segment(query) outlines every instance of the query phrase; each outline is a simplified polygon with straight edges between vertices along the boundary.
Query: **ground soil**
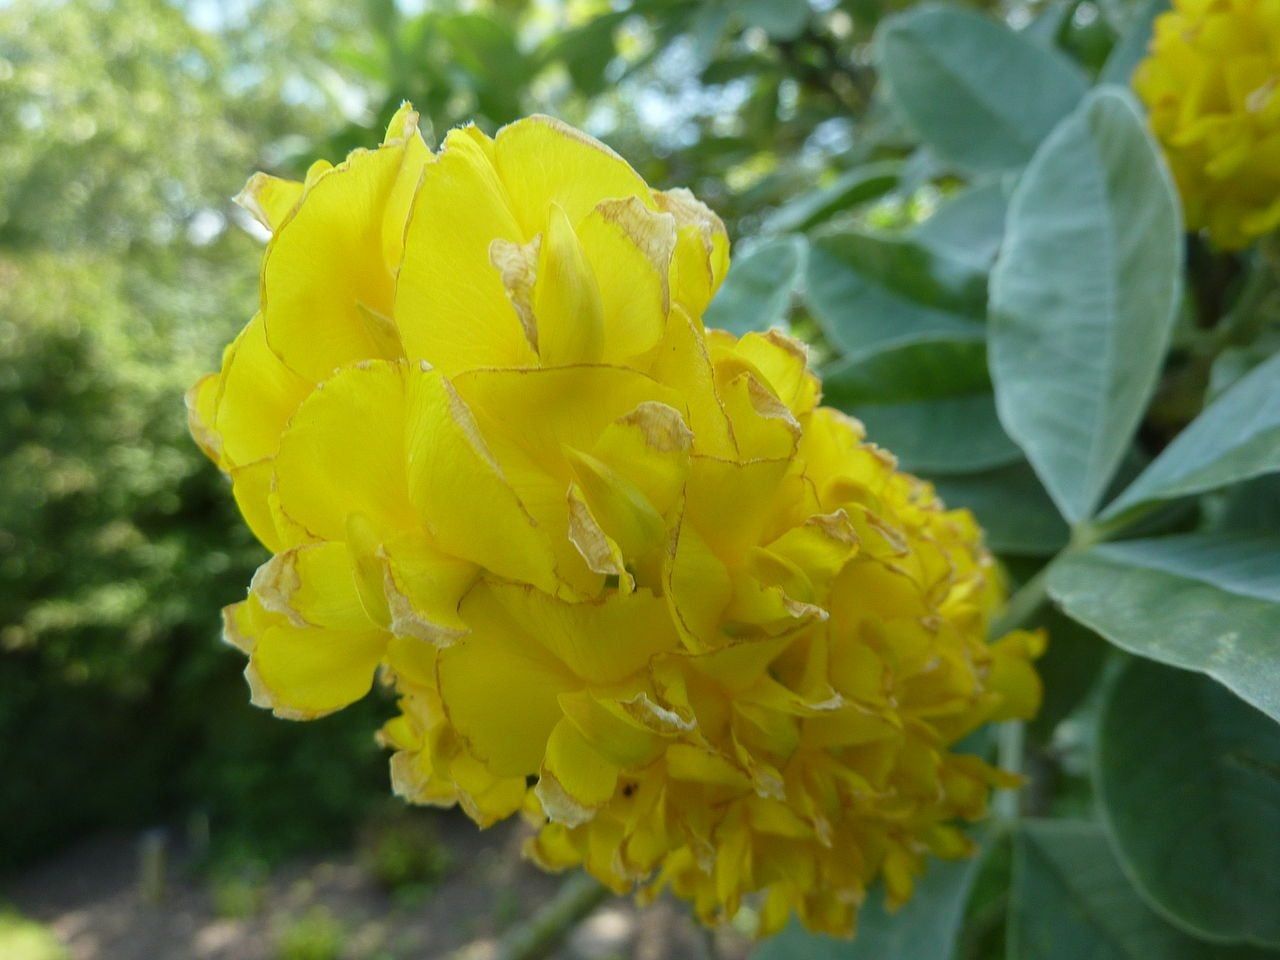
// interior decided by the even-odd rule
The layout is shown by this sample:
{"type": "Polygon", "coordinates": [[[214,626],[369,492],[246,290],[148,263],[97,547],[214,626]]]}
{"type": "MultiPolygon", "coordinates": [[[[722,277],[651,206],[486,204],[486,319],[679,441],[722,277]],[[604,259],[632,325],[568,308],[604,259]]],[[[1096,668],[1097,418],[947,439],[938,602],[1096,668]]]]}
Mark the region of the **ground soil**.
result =
{"type": "MultiPolygon", "coordinates": [[[[75,960],[284,960],[283,946],[302,919],[328,915],[330,929],[340,929],[341,960],[484,960],[492,955],[502,933],[530,916],[556,892],[562,879],[544,874],[520,857],[521,825],[511,822],[481,833],[454,813],[434,813],[452,865],[439,883],[408,895],[386,891],[371,877],[354,852],[293,862],[257,880],[249,908],[230,910],[215,881],[191,866],[192,857],[171,839],[165,845],[163,879],[158,898],[144,890],[142,850],[160,834],[102,836],[80,843],[0,885],[0,898],[31,919],[47,924],[75,960]]],[[[747,954],[745,940],[728,930],[708,938],[678,902],[665,900],[639,910],[629,898],[613,898],[596,908],[552,955],[557,960],[742,960],[747,954]]]]}

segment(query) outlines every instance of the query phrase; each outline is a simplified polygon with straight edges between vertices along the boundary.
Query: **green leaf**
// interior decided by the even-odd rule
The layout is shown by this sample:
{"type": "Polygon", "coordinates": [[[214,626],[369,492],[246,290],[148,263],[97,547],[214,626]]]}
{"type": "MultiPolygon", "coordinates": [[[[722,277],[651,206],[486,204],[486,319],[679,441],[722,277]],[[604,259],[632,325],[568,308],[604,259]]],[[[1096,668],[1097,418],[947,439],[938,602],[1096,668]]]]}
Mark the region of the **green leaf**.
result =
{"type": "Polygon", "coordinates": [[[1118,852],[1129,873],[1150,902],[1179,925],[1203,938],[1280,946],[1280,726],[1207,677],[1135,659],[1127,665],[1108,693],[1099,722],[1095,778],[1101,805],[1118,852]]]}
{"type": "Polygon", "coordinates": [[[1071,0],[1051,0],[1049,4],[1044,5],[1036,17],[1018,32],[1024,36],[1050,49],[1057,49],[1064,28],[1070,20],[1076,4],[1071,0]]]}
{"type": "Polygon", "coordinates": [[[577,92],[585,96],[594,96],[606,88],[610,82],[605,70],[616,54],[614,32],[626,17],[627,13],[617,12],[598,16],[578,27],[561,34],[551,42],[546,54],[547,59],[563,61],[577,92]]]}
{"type": "Polygon", "coordinates": [[[1146,55],[1151,38],[1155,19],[1170,7],[1169,0],[1147,0],[1127,28],[1120,40],[1111,51],[1100,75],[1100,83],[1128,86],[1138,64],[1146,55]]]}
{"type": "Polygon", "coordinates": [[[1214,677],[1248,702],[1280,721],[1280,559],[1280,536],[1225,534],[1191,535],[1101,545],[1079,554],[1066,555],[1051,567],[1048,582],[1049,593],[1067,613],[1114,644],[1137,655],[1214,677]]]}
{"type": "Polygon", "coordinates": [[[686,29],[691,43],[693,57],[696,63],[705,65],[711,61],[723,38],[731,13],[730,5],[716,0],[710,0],[695,7],[696,11],[689,21],[686,29]]]}
{"type": "Polygon", "coordinates": [[[1233,486],[1219,496],[1207,499],[1214,501],[1206,505],[1210,518],[1210,528],[1216,531],[1235,532],[1258,534],[1264,532],[1280,535],[1280,473],[1264,476],[1233,486]]]}
{"type": "Polygon", "coordinates": [[[949,198],[928,218],[914,228],[912,235],[935,253],[964,261],[983,271],[989,270],[995,259],[1003,239],[1008,203],[1004,188],[997,181],[969,187],[949,198]]]}
{"type": "Polygon", "coordinates": [[[1049,604],[1037,614],[1037,623],[1046,629],[1049,639],[1045,653],[1035,664],[1043,685],[1043,702],[1040,710],[1027,726],[1033,735],[1047,742],[1060,722],[1073,714],[1085,700],[1101,674],[1111,649],[1105,641],[1092,631],[1058,611],[1049,604]]]}
{"type": "Polygon", "coordinates": [[[906,469],[926,474],[976,471],[1020,461],[1021,453],[1005,434],[997,417],[987,369],[985,345],[980,341],[920,341],[840,363],[823,374],[825,402],[863,420],[870,439],[892,451],[906,469]]]}
{"type": "Polygon", "coordinates": [[[999,553],[1032,556],[1053,556],[1068,542],[1069,531],[1030,466],[1023,461],[1015,464],[978,473],[932,477],[938,493],[949,507],[971,509],[983,527],[987,546],[999,553]]]}
{"type": "Polygon", "coordinates": [[[1074,523],[1091,516],[1126,450],[1154,388],[1170,338],[1180,290],[1181,225],[1178,202],[1169,175],[1130,95],[1107,87],[1093,92],[1044,142],[1011,198],[1005,243],[991,277],[991,367],[1001,419],[1011,437],[1021,445],[1065,518],[1074,523]]]}
{"type": "Polygon", "coordinates": [[[925,960],[950,960],[957,955],[956,945],[969,895],[983,861],[985,849],[974,857],[958,861],[931,860],[924,875],[918,879],[913,897],[893,915],[886,912],[879,886],[872,889],[859,915],[857,937],[851,942],[809,933],[797,924],[793,924],[777,936],[763,943],[752,955],[752,960],[925,960]]]}
{"type": "Polygon", "coordinates": [[[1030,159],[1038,144],[1077,103],[1088,87],[1082,74],[1067,59],[977,12],[926,4],[886,20],[876,36],[875,55],[882,77],[888,81],[892,98],[917,132],[942,157],[971,170],[1000,170],[1020,167],[1030,159]]]}
{"type": "Polygon", "coordinates": [[[447,40],[450,57],[465,71],[465,81],[474,89],[480,110],[497,123],[507,122],[521,115],[521,93],[530,76],[529,64],[521,50],[515,33],[509,25],[490,16],[478,13],[460,13],[440,17],[436,22],[437,31],[447,40]]]}
{"type": "Polygon", "coordinates": [[[1280,353],[1280,329],[1265,332],[1247,345],[1225,348],[1212,363],[1205,402],[1213,403],[1252,370],[1280,353]]]}
{"type": "Polygon", "coordinates": [[[770,233],[785,233],[802,231],[825,221],[838,212],[887,194],[897,186],[902,164],[895,161],[881,161],[855,167],[843,172],[827,186],[802,194],[779,207],[765,219],[761,230],[770,233]]]}
{"type": "Polygon", "coordinates": [[[724,329],[738,335],[753,331],[762,331],[785,323],[793,292],[803,273],[807,244],[802,236],[785,236],[764,241],[754,246],[743,256],[734,259],[723,284],[707,310],[704,319],[708,327],[724,329]]]}
{"type": "Polygon", "coordinates": [[[803,32],[809,20],[810,10],[808,3],[803,0],[736,0],[734,11],[744,24],[762,29],[774,40],[793,40],[803,32]]]}
{"type": "Polygon", "coordinates": [[[1147,0],[1099,0],[1098,5],[1103,15],[1103,22],[1109,26],[1114,33],[1122,36],[1126,34],[1131,26],[1142,16],[1147,0]]]}
{"type": "Polygon", "coordinates": [[[922,145],[915,148],[905,159],[901,173],[899,186],[896,192],[899,197],[908,198],[937,181],[960,175],[962,171],[957,170],[950,162],[940,157],[928,145],[922,145]]]}
{"type": "Polygon", "coordinates": [[[1248,373],[1194,420],[1123,494],[1102,514],[1108,518],[1117,517],[1144,503],[1177,498],[1211,490],[1268,473],[1280,471],[1280,353],[1248,373]]]}
{"type": "Polygon", "coordinates": [[[1014,880],[1009,921],[1009,957],[1019,960],[1244,960],[1262,960],[1270,954],[1249,948],[1234,948],[1200,942],[1165,921],[1145,903],[1126,878],[1101,827],[1087,821],[1024,821],[1014,840],[1014,880]]]}
{"type": "Polygon", "coordinates": [[[821,233],[812,241],[806,274],[807,299],[820,326],[831,342],[848,356],[861,356],[924,339],[980,339],[984,336],[985,276],[966,263],[936,254],[910,238],[879,235],[851,229],[821,233]]]}

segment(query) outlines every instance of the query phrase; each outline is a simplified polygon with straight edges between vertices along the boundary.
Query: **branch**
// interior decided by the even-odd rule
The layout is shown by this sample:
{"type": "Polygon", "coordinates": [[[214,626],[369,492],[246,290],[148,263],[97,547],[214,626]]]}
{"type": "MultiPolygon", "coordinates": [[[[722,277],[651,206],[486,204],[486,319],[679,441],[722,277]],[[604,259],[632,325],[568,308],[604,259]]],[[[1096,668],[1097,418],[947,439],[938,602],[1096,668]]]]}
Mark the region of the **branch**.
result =
{"type": "Polygon", "coordinates": [[[613,895],[611,891],[584,872],[576,872],[565,880],[551,901],[544,905],[530,920],[508,932],[502,939],[492,960],[537,960],[548,955],[568,934],[576,924],[613,895]]]}

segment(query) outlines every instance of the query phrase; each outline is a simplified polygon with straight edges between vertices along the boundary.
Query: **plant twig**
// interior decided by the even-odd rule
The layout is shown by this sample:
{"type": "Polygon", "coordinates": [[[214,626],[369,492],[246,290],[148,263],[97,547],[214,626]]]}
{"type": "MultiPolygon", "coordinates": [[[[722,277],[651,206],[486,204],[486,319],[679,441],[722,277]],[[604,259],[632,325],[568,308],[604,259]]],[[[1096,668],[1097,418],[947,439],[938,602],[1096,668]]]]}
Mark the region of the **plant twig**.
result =
{"type": "MultiPolygon", "coordinates": [[[[1022,775],[1025,732],[1025,723],[1020,720],[1010,720],[999,725],[997,739],[997,760],[1001,770],[1017,775],[1022,775]]],[[[1020,811],[1020,797],[1022,786],[997,791],[993,800],[994,812],[1000,821],[1011,823],[1018,818],[1020,811]]]]}
{"type": "MultiPolygon", "coordinates": [[[[1049,562],[1015,592],[998,617],[994,619],[990,627],[990,637],[997,638],[1027,624],[1047,600],[1047,583],[1048,573],[1053,561],[1049,562]]],[[[1017,775],[1022,775],[1025,734],[1025,722],[1011,719],[999,725],[997,737],[997,763],[1002,770],[1017,775]]],[[[1020,809],[1020,787],[997,791],[993,801],[994,811],[998,819],[1010,823],[1017,819],[1020,809]]],[[[1087,539],[1091,533],[1078,530],[1077,538],[1087,539]]],[[[1076,548],[1076,537],[1063,552],[1076,548]]]]}
{"type": "Polygon", "coordinates": [[[1020,587],[1013,595],[998,616],[992,622],[989,630],[991,638],[997,638],[1026,624],[1047,599],[1047,575],[1050,564],[1047,565],[1020,587]]]}
{"type": "Polygon", "coordinates": [[[576,872],[566,879],[551,901],[546,904],[527,922],[515,928],[503,938],[492,960],[537,960],[547,955],[565,938],[575,925],[611,896],[612,892],[584,872],[576,872]]]}

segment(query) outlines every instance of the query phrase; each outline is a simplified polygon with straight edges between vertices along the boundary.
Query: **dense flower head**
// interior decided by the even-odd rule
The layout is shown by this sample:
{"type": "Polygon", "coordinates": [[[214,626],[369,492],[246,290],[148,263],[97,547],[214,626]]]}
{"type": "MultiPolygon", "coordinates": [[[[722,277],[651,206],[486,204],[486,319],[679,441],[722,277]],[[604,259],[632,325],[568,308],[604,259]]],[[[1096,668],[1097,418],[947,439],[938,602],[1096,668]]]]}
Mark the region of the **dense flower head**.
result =
{"type": "Polygon", "coordinates": [[[1225,249],[1237,249],[1280,226],[1280,0],[1174,0],[1173,9],[1156,18],[1149,54],[1135,73],[1134,86],[1149,108],[1152,126],[1163,146],[1183,198],[1189,228],[1206,228],[1216,244],[1225,249]]]}
{"type": "Polygon", "coordinates": [[[1043,640],[1027,632],[985,641],[1002,586],[970,513],[946,510],[929,485],[899,470],[852,419],[823,406],[802,345],[777,331],[736,337],[703,327],[700,317],[728,268],[728,240],[720,220],[686,191],[655,192],[609,148],[556,120],[533,116],[487,136],[473,127],[452,130],[433,154],[406,105],[378,149],[312,168],[303,184],[256,175],[241,200],[272,232],[262,271],[261,309],[188,398],[193,435],[230,478],[244,518],[273,555],[254,575],[248,598],[225,611],[226,638],[246,653],[253,701],[287,718],[316,718],[365,696],[378,672],[398,692],[400,712],[384,729],[395,791],[414,803],[459,805],[482,827],[520,812],[536,826],[527,853],[550,869],[582,866],[613,889],[675,890],[708,922],[729,917],[753,894],[766,932],[795,912],[813,928],[848,934],[867,886],[882,877],[891,904],[906,899],[927,855],[964,856],[970,846],[956,822],[983,817],[990,789],[1010,778],[952,745],[985,722],[1032,715],[1041,694],[1031,663],[1043,640]]]}

